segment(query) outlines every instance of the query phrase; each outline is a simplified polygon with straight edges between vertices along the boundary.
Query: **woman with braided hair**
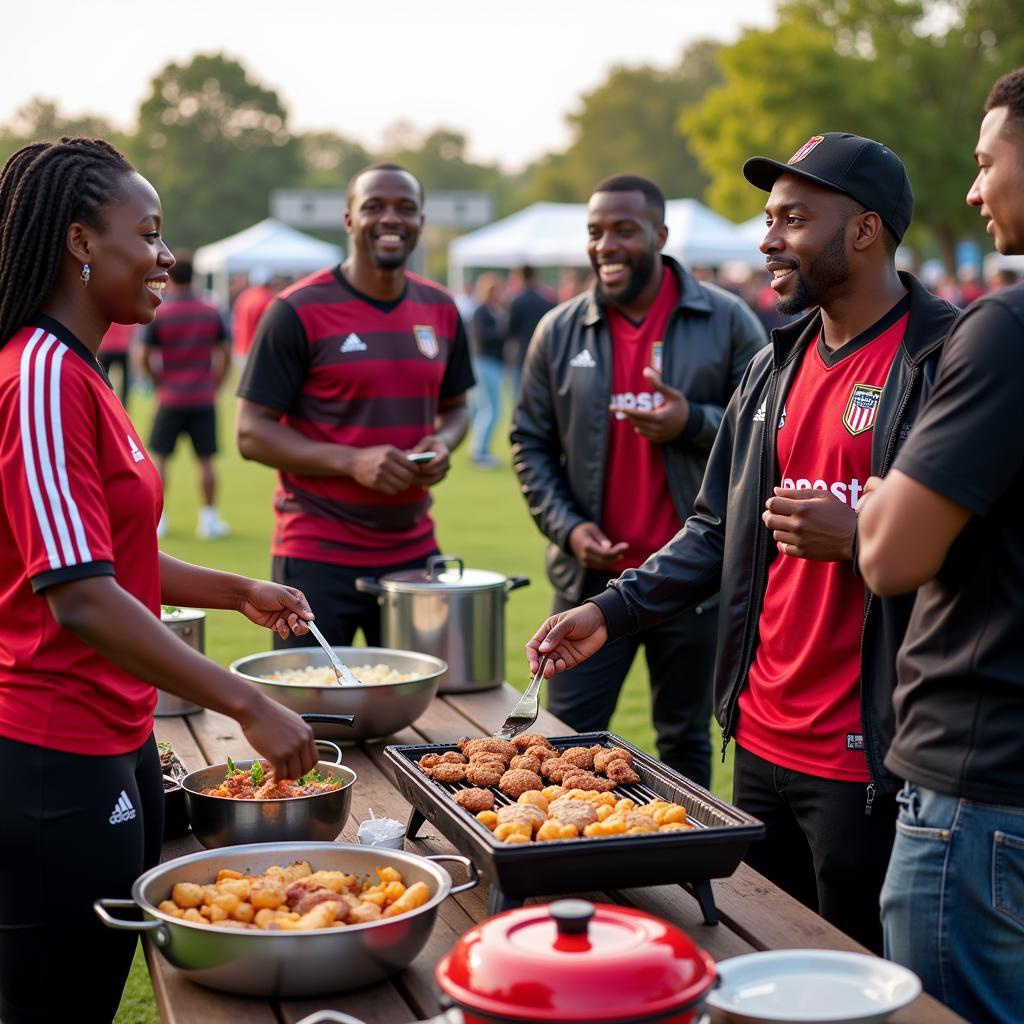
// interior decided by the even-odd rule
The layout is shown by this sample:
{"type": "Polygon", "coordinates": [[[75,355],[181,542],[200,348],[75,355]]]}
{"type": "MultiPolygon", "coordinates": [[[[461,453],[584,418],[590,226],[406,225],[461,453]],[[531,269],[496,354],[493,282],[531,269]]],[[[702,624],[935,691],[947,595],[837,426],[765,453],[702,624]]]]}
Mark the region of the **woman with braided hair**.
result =
{"type": "Polygon", "coordinates": [[[233,608],[279,633],[304,632],[311,612],[300,591],[183,563],[158,551],[155,528],[163,506],[159,477],[95,356],[110,323],[148,323],[155,315],[173,258],[161,238],[162,214],[157,193],[114,148],[101,140],[68,139],[32,144],[15,153],[0,172],[0,642],[0,1018],[6,1024],[66,1021],[109,1022],[115,1013],[135,946],[134,934],[104,929],[90,907],[98,896],[128,896],[133,879],[159,859],[164,794],[152,730],[157,687],[237,718],[252,745],[271,762],[277,778],[301,776],[317,761],[312,732],[304,721],[177,640],[159,621],[160,603],[233,608]]]}

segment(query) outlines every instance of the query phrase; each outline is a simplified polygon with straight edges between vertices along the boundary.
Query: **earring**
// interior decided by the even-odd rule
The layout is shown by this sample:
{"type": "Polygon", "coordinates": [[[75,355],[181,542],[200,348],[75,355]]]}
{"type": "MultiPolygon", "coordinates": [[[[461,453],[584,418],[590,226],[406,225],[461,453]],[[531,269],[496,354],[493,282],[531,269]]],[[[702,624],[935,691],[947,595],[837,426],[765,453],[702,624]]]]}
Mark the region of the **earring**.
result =
{"type": "Polygon", "coordinates": [[[85,263],[82,268],[80,277],[83,287],[87,286],[91,277],[91,268],[89,263],[85,263]]]}

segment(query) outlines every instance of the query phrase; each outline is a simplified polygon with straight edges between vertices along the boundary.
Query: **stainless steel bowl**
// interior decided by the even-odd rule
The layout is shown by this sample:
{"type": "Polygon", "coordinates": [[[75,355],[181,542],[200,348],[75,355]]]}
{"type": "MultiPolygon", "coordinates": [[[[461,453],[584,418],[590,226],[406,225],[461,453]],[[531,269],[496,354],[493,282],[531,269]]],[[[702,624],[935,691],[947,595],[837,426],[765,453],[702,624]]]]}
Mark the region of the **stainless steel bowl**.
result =
{"type": "Polygon", "coordinates": [[[381,648],[334,647],[338,657],[351,667],[366,664],[383,664],[401,673],[416,673],[416,678],[406,682],[352,686],[311,686],[277,682],[266,678],[269,673],[312,667],[331,667],[326,653],[318,648],[291,649],[252,655],[237,660],[230,665],[231,671],[253,683],[266,695],[297,712],[355,714],[354,729],[318,724],[314,726],[316,736],[343,743],[386,737],[407,727],[424,712],[437,692],[440,680],[447,670],[445,662],[438,658],[413,652],[381,648]]]}
{"type": "Polygon", "coordinates": [[[108,927],[148,933],[165,958],[193,981],[218,990],[259,997],[305,997],[343,991],[372,984],[406,967],[426,943],[440,903],[449,895],[473,887],[478,877],[470,860],[458,855],[420,856],[405,852],[331,843],[274,843],[201,852],[166,862],[140,876],[132,886],[132,899],[100,899],[93,908],[108,927]],[[197,925],[174,918],[157,908],[178,882],[212,883],[222,867],[253,874],[301,859],[308,860],[314,870],[339,870],[348,873],[372,873],[376,867],[392,866],[400,872],[408,886],[422,880],[432,892],[426,904],[404,915],[372,923],[304,932],[272,932],[197,925]],[[470,879],[457,887],[439,861],[456,861],[466,868],[470,879]],[[142,909],[143,921],[115,918],[111,910],[142,909]]]}
{"type": "MultiPolygon", "coordinates": [[[[352,786],[358,777],[353,770],[341,764],[341,751],[332,743],[337,755],[336,763],[321,761],[316,765],[322,776],[342,781],[343,789],[307,796],[282,799],[250,800],[204,795],[200,790],[223,782],[227,764],[215,765],[190,773],[181,782],[193,834],[206,849],[254,843],[334,840],[343,829],[350,813],[352,786]]],[[[235,761],[235,767],[245,770],[251,767],[253,761],[235,761]]]]}

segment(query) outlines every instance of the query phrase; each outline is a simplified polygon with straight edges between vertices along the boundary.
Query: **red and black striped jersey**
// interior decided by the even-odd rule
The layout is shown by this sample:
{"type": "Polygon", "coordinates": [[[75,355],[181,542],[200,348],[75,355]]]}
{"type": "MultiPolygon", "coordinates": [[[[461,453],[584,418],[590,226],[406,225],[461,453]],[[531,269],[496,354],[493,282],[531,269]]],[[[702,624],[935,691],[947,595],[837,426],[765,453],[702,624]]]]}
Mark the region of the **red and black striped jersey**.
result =
{"type": "MultiPolygon", "coordinates": [[[[440,400],[460,396],[474,384],[464,329],[454,302],[444,288],[410,274],[401,298],[385,304],[358,293],[334,267],[317,273],[287,289],[269,308],[260,323],[238,393],[241,397],[284,413],[281,420],[310,439],[356,447],[390,444],[405,450],[433,432],[440,400]]],[[[383,566],[402,563],[430,553],[435,547],[429,492],[416,486],[394,496],[370,489],[347,477],[303,476],[281,471],[275,497],[276,524],[272,554],[350,566],[383,566]]]]}
{"type": "Polygon", "coordinates": [[[157,392],[161,405],[185,408],[211,406],[215,398],[215,380],[213,364],[213,353],[216,346],[226,341],[227,334],[223,318],[214,306],[194,296],[168,296],[157,310],[156,318],[143,331],[144,345],[160,349],[162,367],[157,392]]]}
{"type": "Polygon", "coordinates": [[[156,528],[163,504],[160,479],[136,431],[93,354],[61,324],[41,316],[13,336],[0,350],[0,490],[4,511],[0,523],[0,735],[52,749],[83,754],[122,754],[140,747],[151,732],[157,690],[119,668],[55,621],[44,593],[48,586],[96,575],[114,575],[119,585],[159,616],[160,578],[156,528]]]}

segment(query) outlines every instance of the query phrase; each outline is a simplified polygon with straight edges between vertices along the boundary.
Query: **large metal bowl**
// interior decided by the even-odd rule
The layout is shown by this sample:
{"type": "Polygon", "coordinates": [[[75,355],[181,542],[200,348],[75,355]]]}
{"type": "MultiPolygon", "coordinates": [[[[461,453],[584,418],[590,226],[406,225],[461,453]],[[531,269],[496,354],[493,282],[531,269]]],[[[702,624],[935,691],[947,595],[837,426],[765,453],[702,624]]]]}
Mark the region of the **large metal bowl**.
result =
{"type": "Polygon", "coordinates": [[[407,727],[424,712],[437,692],[440,680],[447,670],[446,662],[433,656],[386,648],[334,647],[338,657],[350,667],[366,664],[383,664],[402,673],[416,673],[416,678],[405,682],[354,686],[313,686],[276,682],[265,677],[270,673],[313,667],[331,667],[326,652],[318,648],[291,649],[251,655],[237,660],[230,665],[231,671],[254,684],[266,695],[296,712],[355,714],[354,728],[320,724],[314,726],[316,736],[338,742],[353,742],[386,737],[407,727]]]}
{"type": "Polygon", "coordinates": [[[449,895],[475,886],[478,877],[469,859],[456,855],[420,856],[405,852],[333,843],[274,843],[255,846],[240,846],[191,854],[160,865],[141,875],[132,886],[132,899],[101,899],[94,903],[95,911],[108,927],[148,933],[165,958],[193,981],[218,990],[250,996],[291,998],[323,995],[373,984],[406,967],[426,943],[440,903],[449,895]],[[375,867],[396,867],[408,886],[422,880],[432,892],[426,904],[401,916],[365,924],[300,932],[276,932],[197,925],[172,917],[157,908],[178,882],[213,883],[219,870],[225,868],[257,874],[274,865],[284,865],[304,858],[314,869],[373,874],[375,867]],[[453,888],[451,876],[436,861],[456,861],[468,869],[469,881],[453,888]],[[143,921],[114,918],[112,909],[142,909],[143,921]]]}
{"type": "MultiPolygon", "coordinates": [[[[346,824],[350,811],[353,784],[358,777],[353,770],[341,764],[340,750],[333,744],[338,752],[338,762],[319,761],[316,766],[322,776],[343,782],[343,789],[300,797],[254,800],[205,795],[200,791],[223,782],[227,769],[227,764],[213,765],[188,774],[181,782],[193,834],[206,849],[256,843],[314,841],[330,841],[336,838],[346,824]]],[[[254,762],[247,760],[234,762],[236,768],[248,770],[254,762]]]]}

